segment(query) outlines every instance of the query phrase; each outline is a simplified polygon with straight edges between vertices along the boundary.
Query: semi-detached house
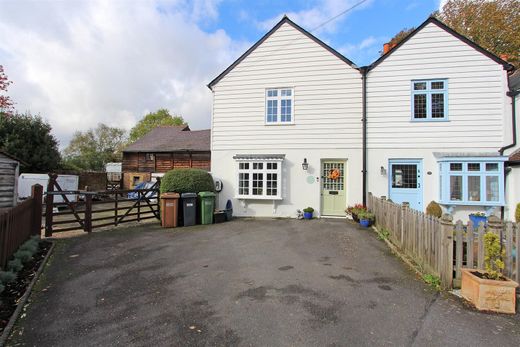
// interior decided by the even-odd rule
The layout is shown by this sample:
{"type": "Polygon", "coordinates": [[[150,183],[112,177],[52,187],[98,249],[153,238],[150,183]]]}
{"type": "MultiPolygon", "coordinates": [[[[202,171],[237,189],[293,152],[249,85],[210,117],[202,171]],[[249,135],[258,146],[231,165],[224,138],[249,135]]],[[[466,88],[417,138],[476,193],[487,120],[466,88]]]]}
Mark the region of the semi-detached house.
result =
{"type": "Polygon", "coordinates": [[[413,208],[421,210],[432,200],[439,202],[449,211],[463,218],[471,211],[495,212],[505,206],[505,164],[508,153],[513,151],[513,118],[507,76],[514,67],[430,17],[404,40],[370,66],[359,67],[286,17],[278,24],[208,85],[213,93],[213,105],[211,150],[212,154],[211,173],[224,184],[218,200],[221,206],[229,199],[233,201],[235,214],[242,216],[295,217],[297,210],[311,205],[320,216],[344,216],[344,207],[365,201],[368,192],[387,196],[395,202],[408,201],[413,208]]]}

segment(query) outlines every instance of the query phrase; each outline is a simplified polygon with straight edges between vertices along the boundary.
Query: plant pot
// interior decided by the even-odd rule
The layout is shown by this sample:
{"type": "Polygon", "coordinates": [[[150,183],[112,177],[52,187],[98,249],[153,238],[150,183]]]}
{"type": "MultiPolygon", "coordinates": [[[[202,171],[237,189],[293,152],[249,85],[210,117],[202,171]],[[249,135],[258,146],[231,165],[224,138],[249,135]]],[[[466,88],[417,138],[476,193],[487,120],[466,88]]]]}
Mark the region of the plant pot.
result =
{"type": "Polygon", "coordinates": [[[481,216],[471,215],[470,213],[469,218],[473,224],[474,229],[477,229],[482,221],[485,224],[487,224],[487,217],[485,216],[481,216]]]}
{"type": "Polygon", "coordinates": [[[362,227],[367,228],[371,225],[370,220],[366,219],[361,219],[359,222],[359,223],[362,227]]]}
{"type": "Polygon", "coordinates": [[[304,212],[304,219],[312,219],[313,215],[313,212],[304,212]]]}
{"type": "Polygon", "coordinates": [[[352,214],[352,218],[354,221],[359,223],[359,219],[357,215],[358,214],[352,213],[351,216],[352,214]]]}
{"type": "Polygon", "coordinates": [[[503,280],[499,280],[483,279],[474,274],[482,271],[470,269],[461,269],[462,273],[461,295],[467,300],[471,302],[478,310],[515,314],[515,309],[516,301],[515,289],[518,285],[518,283],[509,279],[503,280]]]}

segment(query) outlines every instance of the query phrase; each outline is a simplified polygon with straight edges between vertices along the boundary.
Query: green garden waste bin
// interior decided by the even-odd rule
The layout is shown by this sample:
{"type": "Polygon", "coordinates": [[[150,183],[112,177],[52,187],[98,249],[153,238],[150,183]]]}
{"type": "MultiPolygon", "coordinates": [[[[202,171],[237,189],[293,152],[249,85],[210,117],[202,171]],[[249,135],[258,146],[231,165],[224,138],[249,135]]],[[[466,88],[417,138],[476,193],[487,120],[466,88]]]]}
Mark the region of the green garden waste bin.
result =
{"type": "Polygon", "coordinates": [[[213,224],[213,217],[215,202],[215,194],[212,192],[199,192],[198,195],[200,199],[200,206],[201,224],[205,225],[206,224],[213,224]]]}

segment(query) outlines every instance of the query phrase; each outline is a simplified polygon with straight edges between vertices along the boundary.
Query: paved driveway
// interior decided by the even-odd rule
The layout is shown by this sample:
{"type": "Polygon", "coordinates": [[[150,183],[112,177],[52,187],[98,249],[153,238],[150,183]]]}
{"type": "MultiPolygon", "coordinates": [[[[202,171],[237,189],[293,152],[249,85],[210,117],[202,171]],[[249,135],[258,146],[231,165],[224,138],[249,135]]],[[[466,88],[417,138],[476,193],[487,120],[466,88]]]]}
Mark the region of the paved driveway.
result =
{"type": "Polygon", "coordinates": [[[477,346],[512,346],[520,343],[520,316],[486,315],[470,310],[450,295],[439,295],[420,281],[369,231],[360,229],[342,220],[241,220],[208,227],[202,226],[165,231],[153,225],[108,231],[60,241],[53,257],[33,295],[25,317],[18,324],[10,343],[39,346],[151,346],[356,346],[360,345],[477,346]]]}

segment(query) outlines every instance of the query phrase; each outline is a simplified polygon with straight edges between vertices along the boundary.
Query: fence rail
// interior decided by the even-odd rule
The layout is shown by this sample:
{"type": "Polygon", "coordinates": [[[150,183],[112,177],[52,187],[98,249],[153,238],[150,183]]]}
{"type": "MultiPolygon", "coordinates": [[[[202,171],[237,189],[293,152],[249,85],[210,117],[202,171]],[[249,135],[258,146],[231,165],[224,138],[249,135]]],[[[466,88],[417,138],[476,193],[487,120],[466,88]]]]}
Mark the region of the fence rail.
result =
{"type": "Polygon", "coordinates": [[[159,179],[151,188],[134,190],[112,190],[92,192],[87,189],[83,191],[68,191],[62,190],[56,179],[57,175],[49,174],[49,181],[46,195],[45,214],[45,236],[50,237],[53,233],[77,230],[89,232],[96,228],[111,226],[116,226],[122,223],[139,221],[155,218],[160,220],[159,203],[159,179]],[[68,196],[84,196],[84,201],[70,201],[68,196]],[[55,195],[63,197],[63,202],[54,202],[55,195]],[[61,212],[59,208],[67,208],[61,212]],[[95,201],[96,197],[102,200],[95,201]]]}
{"type": "Polygon", "coordinates": [[[42,201],[43,187],[37,184],[32,187],[32,192],[31,197],[14,207],[0,213],[0,268],[4,269],[11,257],[23,243],[33,235],[40,235],[41,225],[42,201]]]}
{"type": "Polygon", "coordinates": [[[448,288],[460,286],[462,267],[484,269],[484,248],[483,235],[489,230],[499,235],[505,252],[504,260],[505,264],[504,274],[513,280],[520,281],[520,225],[509,222],[504,223],[495,216],[490,216],[488,224],[475,227],[470,221],[466,226],[460,220],[453,224],[453,217],[447,213],[440,219],[409,208],[408,203],[396,204],[383,198],[378,198],[369,193],[368,208],[376,215],[376,227],[386,229],[389,233],[389,239],[394,244],[405,254],[413,259],[426,272],[440,277],[443,287],[448,288]]]}

